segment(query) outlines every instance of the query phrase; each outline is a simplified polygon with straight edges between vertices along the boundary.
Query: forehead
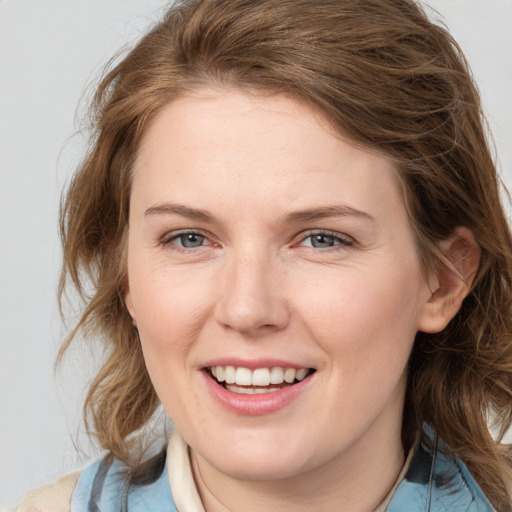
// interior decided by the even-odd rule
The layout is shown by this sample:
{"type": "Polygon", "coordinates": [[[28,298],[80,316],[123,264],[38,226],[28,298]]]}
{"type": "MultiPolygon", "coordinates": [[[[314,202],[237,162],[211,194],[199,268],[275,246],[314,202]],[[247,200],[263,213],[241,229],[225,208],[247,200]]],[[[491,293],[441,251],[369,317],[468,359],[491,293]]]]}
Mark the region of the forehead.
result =
{"type": "Polygon", "coordinates": [[[148,127],[141,142],[134,169],[133,194],[143,195],[146,202],[162,201],[167,194],[171,200],[184,193],[193,202],[211,203],[213,191],[218,202],[227,202],[244,197],[251,200],[254,207],[263,205],[280,193],[281,203],[289,207],[315,207],[322,203],[343,203],[351,207],[373,210],[386,201],[403,203],[393,163],[383,155],[358,148],[355,144],[334,130],[322,114],[310,107],[286,96],[251,95],[231,90],[204,89],[175,100],[163,108],[148,127]]]}

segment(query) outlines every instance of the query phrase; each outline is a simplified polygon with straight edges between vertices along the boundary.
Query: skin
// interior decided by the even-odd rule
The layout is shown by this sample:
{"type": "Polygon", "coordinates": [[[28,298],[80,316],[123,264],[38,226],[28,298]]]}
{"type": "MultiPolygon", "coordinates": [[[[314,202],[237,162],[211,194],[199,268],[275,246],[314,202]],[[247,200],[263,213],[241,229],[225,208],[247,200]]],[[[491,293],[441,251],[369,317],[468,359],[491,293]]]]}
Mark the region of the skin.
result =
{"type": "MultiPolygon", "coordinates": [[[[207,511],[326,510],[370,511],[379,504],[392,486],[405,460],[400,437],[407,362],[417,330],[440,331],[456,312],[470,285],[444,274],[427,280],[423,271],[392,163],[383,156],[363,151],[337,135],[320,114],[287,97],[250,95],[231,90],[203,89],[168,104],[153,121],[142,139],[134,169],[129,221],[127,306],[138,328],[147,367],[163,406],[191,447],[194,474],[207,511]],[[208,361],[227,356],[250,362],[274,357],[315,371],[301,395],[272,414],[241,415],[220,405],[206,389],[204,368],[208,361]],[[196,247],[183,247],[183,233],[196,232],[196,247]],[[312,236],[323,234],[323,244],[314,248],[312,236]],[[325,207],[341,207],[336,215],[326,215],[325,207]],[[208,213],[203,218],[191,209],[208,213]]],[[[462,230],[444,245],[456,255],[472,241],[471,233],[462,230]]]]}

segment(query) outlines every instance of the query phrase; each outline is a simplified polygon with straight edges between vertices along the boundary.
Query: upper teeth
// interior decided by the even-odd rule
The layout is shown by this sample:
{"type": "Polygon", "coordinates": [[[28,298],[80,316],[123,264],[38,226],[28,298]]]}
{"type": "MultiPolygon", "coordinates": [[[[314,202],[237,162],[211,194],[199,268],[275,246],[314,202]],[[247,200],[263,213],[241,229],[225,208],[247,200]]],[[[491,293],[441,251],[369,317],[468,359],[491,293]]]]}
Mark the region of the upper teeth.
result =
{"type": "Polygon", "coordinates": [[[301,369],[276,367],[268,368],[259,368],[252,370],[244,367],[224,366],[214,366],[209,368],[213,376],[220,382],[225,382],[228,384],[235,384],[241,386],[268,386],[272,384],[292,383],[296,380],[300,381],[304,379],[310,370],[302,367],[301,369]]]}

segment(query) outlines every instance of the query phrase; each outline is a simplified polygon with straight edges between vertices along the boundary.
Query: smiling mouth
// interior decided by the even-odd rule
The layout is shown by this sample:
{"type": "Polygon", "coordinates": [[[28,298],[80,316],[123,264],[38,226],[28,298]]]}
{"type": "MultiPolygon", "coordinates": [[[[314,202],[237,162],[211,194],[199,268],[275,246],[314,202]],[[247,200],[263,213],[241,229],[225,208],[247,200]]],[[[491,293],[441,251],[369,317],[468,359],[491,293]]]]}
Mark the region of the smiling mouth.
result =
{"type": "Polygon", "coordinates": [[[258,394],[274,392],[294,385],[302,381],[317,370],[310,368],[302,368],[298,369],[287,367],[258,368],[253,370],[244,367],[224,366],[213,366],[206,369],[212,379],[227,390],[235,393],[244,394],[258,394]]]}

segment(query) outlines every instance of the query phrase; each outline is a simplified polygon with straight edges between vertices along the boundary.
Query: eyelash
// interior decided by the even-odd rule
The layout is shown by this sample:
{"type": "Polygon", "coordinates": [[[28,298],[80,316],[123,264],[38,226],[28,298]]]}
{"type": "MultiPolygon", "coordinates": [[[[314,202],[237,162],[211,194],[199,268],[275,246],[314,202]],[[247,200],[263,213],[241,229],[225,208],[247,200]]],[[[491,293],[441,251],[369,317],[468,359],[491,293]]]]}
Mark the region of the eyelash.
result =
{"type": "MultiPolygon", "coordinates": [[[[174,251],[184,253],[200,249],[206,246],[218,246],[217,244],[210,242],[208,235],[203,232],[195,230],[186,230],[182,231],[169,233],[163,236],[160,241],[160,245],[166,248],[169,248],[174,251]],[[197,236],[208,242],[206,245],[202,244],[196,247],[184,247],[175,243],[182,237],[197,236]]],[[[336,251],[350,248],[354,246],[354,241],[351,237],[327,230],[313,230],[304,232],[295,238],[298,241],[293,244],[293,247],[299,247],[307,240],[316,237],[324,237],[332,240],[334,245],[323,248],[315,247],[312,245],[302,245],[304,247],[320,252],[325,252],[336,251]]]]}

